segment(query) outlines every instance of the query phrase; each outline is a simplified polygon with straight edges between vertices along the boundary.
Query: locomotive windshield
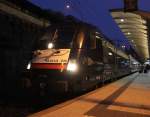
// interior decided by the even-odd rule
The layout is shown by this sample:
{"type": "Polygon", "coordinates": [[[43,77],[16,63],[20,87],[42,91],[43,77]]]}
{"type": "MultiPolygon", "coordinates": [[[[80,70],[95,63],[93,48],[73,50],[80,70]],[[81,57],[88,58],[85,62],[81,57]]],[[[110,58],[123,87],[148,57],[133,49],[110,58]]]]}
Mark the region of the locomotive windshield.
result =
{"type": "Polygon", "coordinates": [[[59,28],[50,29],[45,33],[43,37],[39,40],[38,44],[37,48],[38,46],[38,49],[46,49],[48,48],[48,44],[50,43],[53,43],[54,44],[54,48],[58,48],[60,49],[67,48],[71,48],[72,42],[74,36],[74,32],[75,32],[72,28],[64,27],[57,27],[59,28]]]}

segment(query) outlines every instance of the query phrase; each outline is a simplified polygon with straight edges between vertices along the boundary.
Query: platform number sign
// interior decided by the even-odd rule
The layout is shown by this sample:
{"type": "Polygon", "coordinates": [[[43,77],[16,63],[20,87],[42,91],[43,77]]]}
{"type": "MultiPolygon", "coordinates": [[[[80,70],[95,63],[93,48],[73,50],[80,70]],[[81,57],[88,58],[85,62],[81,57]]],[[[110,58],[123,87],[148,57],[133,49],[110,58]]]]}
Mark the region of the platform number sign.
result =
{"type": "Polygon", "coordinates": [[[127,12],[137,11],[138,9],[138,0],[124,0],[124,11],[127,12]]]}

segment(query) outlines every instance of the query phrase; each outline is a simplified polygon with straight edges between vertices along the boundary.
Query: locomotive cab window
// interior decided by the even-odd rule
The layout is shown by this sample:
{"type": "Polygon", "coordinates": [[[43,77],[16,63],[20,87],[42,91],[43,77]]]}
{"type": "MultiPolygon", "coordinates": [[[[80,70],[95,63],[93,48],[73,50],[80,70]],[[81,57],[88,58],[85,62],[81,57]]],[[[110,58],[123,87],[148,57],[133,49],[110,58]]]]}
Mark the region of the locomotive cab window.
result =
{"type": "Polygon", "coordinates": [[[74,36],[74,32],[75,32],[73,28],[69,27],[60,27],[62,26],[58,27],[54,29],[52,28],[48,30],[38,42],[37,47],[39,49],[46,49],[48,48],[48,44],[51,43],[53,43],[54,48],[62,48],[60,49],[67,48],[71,48],[72,41],[74,36]]]}
{"type": "Polygon", "coordinates": [[[58,36],[57,37],[55,41],[54,39],[55,48],[71,48],[71,46],[74,34],[74,30],[65,29],[61,28],[63,29],[59,29],[57,33],[58,36]]]}

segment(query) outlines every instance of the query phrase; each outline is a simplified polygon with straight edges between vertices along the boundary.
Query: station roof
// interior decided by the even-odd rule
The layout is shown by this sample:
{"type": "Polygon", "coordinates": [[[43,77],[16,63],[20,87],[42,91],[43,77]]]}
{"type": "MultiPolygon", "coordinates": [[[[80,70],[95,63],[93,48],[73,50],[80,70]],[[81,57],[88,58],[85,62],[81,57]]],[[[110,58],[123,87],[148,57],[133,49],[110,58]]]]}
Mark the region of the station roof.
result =
{"type": "Polygon", "coordinates": [[[120,9],[111,10],[111,14],[113,18],[117,24],[132,46],[140,57],[145,60],[148,58],[149,58],[149,47],[148,40],[149,42],[148,30],[147,19],[150,19],[150,13],[146,12],[139,11],[133,12],[124,12],[124,10],[120,9]]]}

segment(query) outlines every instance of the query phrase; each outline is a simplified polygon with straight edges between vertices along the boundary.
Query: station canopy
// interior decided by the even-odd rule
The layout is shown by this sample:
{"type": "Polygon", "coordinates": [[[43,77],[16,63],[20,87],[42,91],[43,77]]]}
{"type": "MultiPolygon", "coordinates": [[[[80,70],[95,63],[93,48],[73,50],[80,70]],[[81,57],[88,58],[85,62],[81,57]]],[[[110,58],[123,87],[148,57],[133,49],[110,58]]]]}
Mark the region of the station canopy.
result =
{"type": "Polygon", "coordinates": [[[115,10],[113,11],[112,9],[111,14],[112,16],[115,21],[120,28],[123,33],[126,37],[132,46],[140,57],[145,60],[148,58],[149,58],[149,54],[148,39],[148,34],[147,23],[145,19],[143,19],[141,15],[133,13],[134,12],[126,12],[119,10],[115,10]]]}

